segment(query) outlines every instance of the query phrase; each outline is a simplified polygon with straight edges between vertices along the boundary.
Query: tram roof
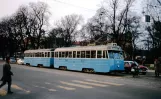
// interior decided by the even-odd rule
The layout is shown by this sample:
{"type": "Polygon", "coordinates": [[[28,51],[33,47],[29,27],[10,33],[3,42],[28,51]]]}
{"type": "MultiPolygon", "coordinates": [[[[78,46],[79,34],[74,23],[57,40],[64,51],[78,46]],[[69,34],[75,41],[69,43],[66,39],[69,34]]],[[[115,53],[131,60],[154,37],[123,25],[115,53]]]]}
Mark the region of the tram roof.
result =
{"type": "Polygon", "coordinates": [[[35,50],[27,50],[23,53],[27,53],[40,52],[45,52],[50,51],[54,51],[54,49],[37,49],[35,50]]]}
{"type": "Polygon", "coordinates": [[[105,45],[99,45],[97,46],[81,46],[71,47],[57,48],[56,48],[54,52],[56,51],[57,52],[61,51],[59,52],[64,51],[80,51],[93,50],[122,50],[119,46],[115,46],[115,48],[118,47],[116,48],[120,48],[118,49],[111,49],[113,46],[114,48],[114,46],[108,45],[109,46],[105,45]]]}

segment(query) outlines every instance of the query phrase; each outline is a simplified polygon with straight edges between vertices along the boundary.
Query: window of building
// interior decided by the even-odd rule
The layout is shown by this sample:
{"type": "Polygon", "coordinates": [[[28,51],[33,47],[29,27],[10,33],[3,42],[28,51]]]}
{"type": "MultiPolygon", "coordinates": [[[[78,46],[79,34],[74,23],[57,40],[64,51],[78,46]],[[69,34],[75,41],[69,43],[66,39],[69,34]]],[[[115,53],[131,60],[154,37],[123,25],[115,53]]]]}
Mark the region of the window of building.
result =
{"type": "Polygon", "coordinates": [[[97,51],[97,58],[102,58],[102,51],[97,51]]]}
{"type": "Polygon", "coordinates": [[[92,50],[94,51],[91,51],[91,58],[96,58],[96,50],[92,50]]]}

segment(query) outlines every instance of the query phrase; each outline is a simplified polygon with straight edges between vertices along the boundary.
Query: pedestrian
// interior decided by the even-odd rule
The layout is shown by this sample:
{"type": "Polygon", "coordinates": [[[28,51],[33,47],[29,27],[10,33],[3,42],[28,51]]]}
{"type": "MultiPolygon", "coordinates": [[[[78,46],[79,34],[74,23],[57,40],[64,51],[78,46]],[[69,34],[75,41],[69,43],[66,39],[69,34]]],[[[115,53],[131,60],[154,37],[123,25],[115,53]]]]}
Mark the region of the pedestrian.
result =
{"type": "Polygon", "coordinates": [[[159,58],[158,59],[156,58],[154,62],[155,74],[156,77],[159,77],[159,71],[160,73],[159,69],[160,63],[159,58]]]}
{"type": "Polygon", "coordinates": [[[132,63],[131,68],[132,66],[132,71],[133,77],[138,76],[139,76],[139,67],[135,64],[137,63],[132,63]]]}
{"type": "Polygon", "coordinates": [[[6,62],[3,66],[3,75],[1,79],[2,83],[0,86],[0,88],[6,84],[7,82],[8,84],[8,92],[6,93],[10,94],[14,93],[11,91],[12,77],[10,77],[14,74],[11,72],[10,59],[10,57],[6,57],[6,62]]]}

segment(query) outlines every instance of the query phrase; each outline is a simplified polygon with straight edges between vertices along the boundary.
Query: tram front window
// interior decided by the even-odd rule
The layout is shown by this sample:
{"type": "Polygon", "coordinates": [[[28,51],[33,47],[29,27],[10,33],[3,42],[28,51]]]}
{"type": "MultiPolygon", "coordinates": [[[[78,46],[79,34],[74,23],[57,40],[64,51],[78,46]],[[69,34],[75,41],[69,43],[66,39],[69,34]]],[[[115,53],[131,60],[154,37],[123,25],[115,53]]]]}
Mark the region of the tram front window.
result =
{"type": "Polygon", "coordinates": [[[108,51],[109,57],[111,59],[123,59],[123,53],[119,51],[108,51]]]}

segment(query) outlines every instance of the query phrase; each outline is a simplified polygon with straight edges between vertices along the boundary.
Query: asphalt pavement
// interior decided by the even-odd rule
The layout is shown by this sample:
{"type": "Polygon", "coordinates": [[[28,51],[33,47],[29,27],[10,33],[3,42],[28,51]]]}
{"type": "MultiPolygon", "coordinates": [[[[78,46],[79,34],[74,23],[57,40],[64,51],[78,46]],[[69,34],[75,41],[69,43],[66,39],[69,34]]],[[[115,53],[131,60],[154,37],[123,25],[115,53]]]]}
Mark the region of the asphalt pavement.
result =
{"type": "MultiPolygon", "coordinates": [[[[15,92],[11,95],[6,94],[7,89],[7,85],[0,89],[0,99],[161,99],[161,78],[159,77],[154,77],[154,73],[153,71],[149,71],[146,75],[140,75],[139,77],[133,78],[132,75],[128,74],[118,74],[114,75],[100,74],[92,74],[84,73],[73,71],[65,71],[54,69],[43,68],[31,67],[23,65],[21,65],[11,64],[13,73],[14,73],[12,87],[12,91],[15,92]]],[[[0,66],[0,78],[2,75],[2,62],[1,61],[0,66]]]]}

